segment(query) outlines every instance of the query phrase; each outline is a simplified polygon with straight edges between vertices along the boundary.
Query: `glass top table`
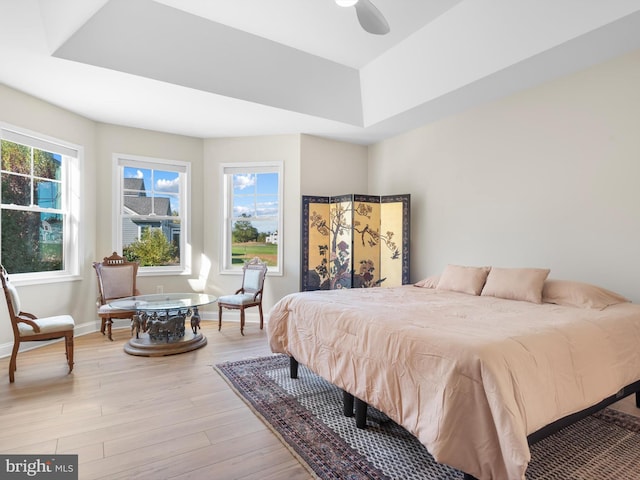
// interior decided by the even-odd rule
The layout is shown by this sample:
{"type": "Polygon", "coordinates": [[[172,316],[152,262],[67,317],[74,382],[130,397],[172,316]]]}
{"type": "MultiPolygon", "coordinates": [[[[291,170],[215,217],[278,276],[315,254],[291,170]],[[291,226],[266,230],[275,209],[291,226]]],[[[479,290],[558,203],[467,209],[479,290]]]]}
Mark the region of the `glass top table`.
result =
{"type": "Polygon", "coordinates": [[[132,337],[124,346],[125,352],[132,355],[147,356],[162,356],[188,352],[202,347],[207,344],[207,340],[200,331],[200,318],[198,307],[216,302],[218,298],[212,295],[197,293],[164,293],[160,294],[137,295],[123,298],[109,302],[110,307],[116,309],[136,312],[132,317],[131,332],[132,337]],[[185,330],[185,321],[190,320],[190,330],[185,330]]]}
{"type": "Polygon", "coordinates": [[[113,308],[123,310],[160,311],[183,309],[205,305],[217,301],[217,297],[212,295],[196,293],[169,293],[165,294],[153,294],[132,296],[112,301],[108,304],[113,308]]]}

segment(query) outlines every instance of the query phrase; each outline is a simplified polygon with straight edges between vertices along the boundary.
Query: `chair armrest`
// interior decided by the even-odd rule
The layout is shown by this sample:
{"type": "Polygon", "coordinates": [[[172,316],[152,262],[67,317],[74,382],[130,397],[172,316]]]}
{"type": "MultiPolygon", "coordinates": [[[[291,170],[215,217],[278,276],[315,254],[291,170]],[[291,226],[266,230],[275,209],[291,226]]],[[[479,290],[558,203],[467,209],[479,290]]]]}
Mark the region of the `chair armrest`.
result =
{"type": "Polygon", "coordinates": [[[235,294],[239,294],[244,293],[244,288],[242,288],[238,289],[235,293],[235,294]]]}
{"type": "Polygon", "coordinates": [[[29,325],[33,328],[36,333],[40,333],[40,327],[33,321],[32,320],[38,318],[34,316],[34,315],[27,312],[20,312],[16,319],[19,322],[25,323],[29,325]]]}

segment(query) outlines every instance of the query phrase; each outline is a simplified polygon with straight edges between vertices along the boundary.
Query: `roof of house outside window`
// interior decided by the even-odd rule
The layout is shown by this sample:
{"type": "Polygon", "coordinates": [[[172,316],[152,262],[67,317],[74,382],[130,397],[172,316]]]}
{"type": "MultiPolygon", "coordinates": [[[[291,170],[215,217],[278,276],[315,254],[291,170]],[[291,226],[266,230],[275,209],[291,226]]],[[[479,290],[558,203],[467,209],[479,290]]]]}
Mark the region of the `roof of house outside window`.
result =
{"type": "Polygon", "coordinates": [[[129,192],[124,194],[124,207],[138,215],[149,215],[152,213],[159,215],[171,215],[170,199],[163,197],[147,197],[143,178],[124,178],[124,189],[129,192]],[[135,195],[130,192],[134,190],[137,192],[135,195]],[[155,200],[155,209],[152,208],[155,200]]]}

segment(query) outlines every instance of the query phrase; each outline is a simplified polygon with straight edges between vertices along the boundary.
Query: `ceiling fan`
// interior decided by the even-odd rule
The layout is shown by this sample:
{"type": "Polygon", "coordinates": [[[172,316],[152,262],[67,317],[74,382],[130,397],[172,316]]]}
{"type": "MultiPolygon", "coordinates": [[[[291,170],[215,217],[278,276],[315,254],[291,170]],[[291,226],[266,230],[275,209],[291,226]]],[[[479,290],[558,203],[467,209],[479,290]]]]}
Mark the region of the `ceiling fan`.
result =
{"type": "Polygon", "coordinates": [[[355,8],[358,20],[363,29],[369,33],[379,35],[384,35],[390,32],[390,28],[388,23],[382,14],[373,4],[370,0],[335,0],[336,4],[342,7],[349,7],[354,6],[355,8]]]}

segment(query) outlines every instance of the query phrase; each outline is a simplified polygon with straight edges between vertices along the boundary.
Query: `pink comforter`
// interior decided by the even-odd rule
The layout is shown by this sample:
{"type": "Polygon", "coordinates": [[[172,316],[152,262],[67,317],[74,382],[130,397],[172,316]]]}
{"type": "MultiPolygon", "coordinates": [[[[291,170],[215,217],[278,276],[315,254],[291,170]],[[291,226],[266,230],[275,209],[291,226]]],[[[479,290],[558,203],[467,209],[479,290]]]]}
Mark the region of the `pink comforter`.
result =
{"type": "Polygon", "coordinates": [[[562,417],[593,405],[640,378],[640,306],[627,303],[611,306],[602,311],[477,296],[406,286],[390,288],[357,289],[297,293],[286,296],[271,309],[267,326],[271,350],[291,356],[334,384],[382,411],[417,437],[428,449],[435,459],[481,479],[511,480],[522,479],[530,458],[527,435],[562,417]]]}

